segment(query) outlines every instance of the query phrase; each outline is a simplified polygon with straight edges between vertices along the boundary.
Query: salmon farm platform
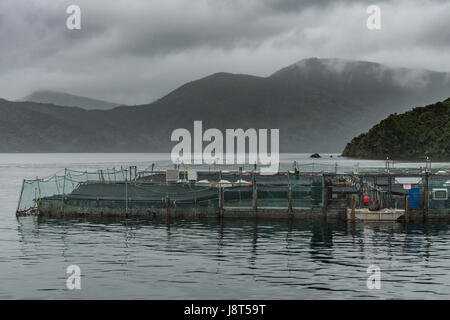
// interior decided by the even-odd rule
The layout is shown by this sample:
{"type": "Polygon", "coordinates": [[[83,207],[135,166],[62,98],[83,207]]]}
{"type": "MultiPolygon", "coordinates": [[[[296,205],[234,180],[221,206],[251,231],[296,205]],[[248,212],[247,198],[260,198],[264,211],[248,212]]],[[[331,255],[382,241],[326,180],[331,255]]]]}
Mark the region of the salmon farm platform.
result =
{"type": "Polygon", "coordinates": [[[91,216],[140,217],[159,219],[194,218],[252,218],[315,219],[333,219],[359,221],[388,221],[424,219],[441,219],[450,220],[450,201],[448,197],[450,185],[450,173],[446,171],[413,173],[409,172],[378,172],[356,173],[310,172],[296,170],[269,175],[255,171],[200,170],[191,172],[176,169],[139,171],[135,166],[124,169],[109,169],[86,172],[65,169],[63,174],[42,179],[24,180],[16,213],[17,216],[32,215],[55,217],[91,216]]]}

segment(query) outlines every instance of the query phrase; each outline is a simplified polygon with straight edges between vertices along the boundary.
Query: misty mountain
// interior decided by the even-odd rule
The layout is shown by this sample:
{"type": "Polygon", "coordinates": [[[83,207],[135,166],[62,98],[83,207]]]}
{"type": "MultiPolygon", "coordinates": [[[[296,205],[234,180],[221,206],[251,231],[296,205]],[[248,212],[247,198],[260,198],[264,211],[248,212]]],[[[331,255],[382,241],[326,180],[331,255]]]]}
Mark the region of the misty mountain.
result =
{"type": "Polygon", "coordinates": [[[43,90],[41,91],[37,91],[21,99],[21,101],[26,101],[42,103],[51,104],[62,106],[80,107],[88,110],[93,109],[106,110],[111,109],[120,105],[115,103],[79,96],[61,92],[43,90]]]}
{"type": "Polygon", "coordinates": [[[446,73],[390,67],[374,63],[366,62],[310,58],[282,69],[267,77],[261,77],[239,74],[219,73],[185,84],[153,103],[139,106],[119,107],[106,111],[69,108],[23,102],[0,101],[0,151],[43,152],[88,152],[93,150],[97,152],[169,152],[175,144],[170,139],[172,131],[178,128],[186,128],[193,134],[193,120],[203,120],[203,130],[216,127],[221,130],[239,128],[245,129],[252,128],[280,129],[280,152],[340,152],[353,137],[368,130],[391,113],[408,111],[412,106],[424,105],[447,98],[450,94],[450,75],[446,73]]]}
{"type": "Polygon", "coordinates": [[[66,107],[30,102],[13,102],[0,99],[0,152],[101,152],[131,150],[136,150],[149,140],[139,140],[130,130],[122,130],[113,122],[119,122],[119,118],[114,121],[107,120],[104,116],[108,111],[87,110],[77,107],[66,107]]]}

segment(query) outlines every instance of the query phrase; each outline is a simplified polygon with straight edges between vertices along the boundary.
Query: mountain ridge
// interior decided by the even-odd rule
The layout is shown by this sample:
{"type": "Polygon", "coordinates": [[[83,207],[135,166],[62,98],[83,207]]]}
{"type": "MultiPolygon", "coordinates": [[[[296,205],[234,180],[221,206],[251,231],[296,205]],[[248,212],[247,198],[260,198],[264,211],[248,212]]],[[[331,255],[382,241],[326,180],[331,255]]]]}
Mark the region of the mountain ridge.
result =
{"type": "MultiPolygon", "coordinates": [[[[385,68],[380,64],[346,61],[339,60],[339,65],[332,65],[329,60],[313,59],[304,59],[300,69],[286,67],[266,77],[219,72],[184,84],[152,103],[137,106],[117,107],[110,110],[82,110],[52,109],[51,130],[36,123],[19,121],[20,115],[3,112],[4,121],[9,121],[16,131],[5,132],[0,126],[0,151],[5,152],[12,149],[26,152],[30,149],[51,152],[83,152],[94,149],[98,152],[170,152],[175,143],[169,140],[174,129],[185,128],[193,133],[193,121],[202,119],[204,128],[217,128],[221,130],[237,128],[280,129],[280,152],[341,152],[350,140],[394,112],[405,112],[413,105],[424,105],[447,98],[450,94],[450,76],[446,73],[417,71],[413,69],[385,68]],[[36,142],[30,146],[25,140],[39,130],[40,141],[35,141],[35,136],[29,139],[36,142]],[[79,127],[69,135],[65,134],[64,123],[71,128],[79,127]],[[64,137],[58,140],[58,134],[64,137]]],[[[30,106],[18,105],[16,112],[28,112],[30,106]]],[[[42,108],[44,113],[49,107],[33,105],[35,113],[42,108]]],[[[4,105],[9,103],[1,102],[0,114],[4,105]]]]}
{"type": "Polygon", "coordinates": [[[34,102],[48,104],[52,104],[61,106],[78,107],[88,110],[94,109],[105,110],[111,109],[120,106],[121,104],[86,97],[67,93],[49,90],[40,90],[32,93],[19,100],[19,102],[34,102]]]}

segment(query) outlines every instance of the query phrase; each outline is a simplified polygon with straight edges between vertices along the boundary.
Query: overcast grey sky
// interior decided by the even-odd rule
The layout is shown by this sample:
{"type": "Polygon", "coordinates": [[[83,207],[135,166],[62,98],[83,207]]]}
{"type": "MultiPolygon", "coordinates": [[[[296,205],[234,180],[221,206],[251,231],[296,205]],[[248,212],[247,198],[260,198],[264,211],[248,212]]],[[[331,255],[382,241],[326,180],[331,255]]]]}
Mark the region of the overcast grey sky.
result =
{"type": "Polygon", "coordinates": [[[308,57],[332,57],[379,62],[394,66],[421,68],[450,72],[450,0],[379,0],[365,1],[347,0],[102,0],[0,0],[0,98],[18,99],[38,89],[50,89],[128,104],[146,103],[158,98],[186,82],[217,72],[245,73],[266,76],[283,67],[308,57]],[[82,14],[82,30],[68,30],[66,26],[66,8],[72,4],[80,5],[82,14]],[[371,31],[366,28],[368,4],[377,4],[381,7],[382,30],[371,31]]]}

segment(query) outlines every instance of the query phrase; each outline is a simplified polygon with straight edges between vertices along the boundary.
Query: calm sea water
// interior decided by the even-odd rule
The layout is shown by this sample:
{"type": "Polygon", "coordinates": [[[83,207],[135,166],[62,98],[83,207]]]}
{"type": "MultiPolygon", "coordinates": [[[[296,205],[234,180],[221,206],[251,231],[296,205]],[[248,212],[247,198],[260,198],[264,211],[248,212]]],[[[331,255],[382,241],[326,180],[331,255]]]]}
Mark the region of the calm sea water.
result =
{"type": "MultiPolygon", "coordinates": [[[[0,299],[30,298],[47,299],[258,299],[345,299],[349,298],[378,299],[432,298],[450,299],[450,224],[414,224],[386,223],[378,224],[316,223],[257,220],[225,220],[222,224],[215,220],[175,221],[169,225],[164,221],[125,219],[44,219],[30,216],[16,219],[15,212],[22,179],[50,175],[66,167],[83,170],[118,166],[137,165],[143,169],[153,163],[166,164],[164,155],[136,154],[0,154],[0,299]],[[79,265],[82,274],[81,290],[66,290],[66,268],[70,265],[79,265]],[[371,290],[366,287],[368,265],[377,265],[381,270],[381,290],[371,290]]],[[[286,167],[294,160],[304,163],[312,162],[306,155],[286,155],[283,160],[286,167]]],[[[339,161],[339,165],[351,166],[355,160],[327,158],[316,162],[339,161]]],[[[385,162],[359,160],[360,166],[383,167],[385,162]]],[[[422,164],[409,163],[413,168],[422,164]]]]}

